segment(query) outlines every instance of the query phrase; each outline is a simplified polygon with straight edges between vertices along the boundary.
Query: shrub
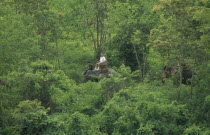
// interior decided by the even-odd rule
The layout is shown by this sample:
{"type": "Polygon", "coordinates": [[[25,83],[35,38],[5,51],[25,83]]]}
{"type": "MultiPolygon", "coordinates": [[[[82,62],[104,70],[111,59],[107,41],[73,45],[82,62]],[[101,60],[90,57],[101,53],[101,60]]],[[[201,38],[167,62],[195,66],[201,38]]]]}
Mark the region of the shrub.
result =
{"type": "Polygon", "coordinates": [[[15,129],[21,134],[40,134],[44,128],[44,127],[46,123],[43,121],[45,120],[47,116],[47,111],[48,113],[49,109],[50,108],[46,109],[42,106],[41,107],[41,102],[37,100],[32,100],[34,101],[25,100],[27,101],[23,101],[18,104],[17,109],[16,107],[13,113],[13,116],[15,125],[15,129]]]}

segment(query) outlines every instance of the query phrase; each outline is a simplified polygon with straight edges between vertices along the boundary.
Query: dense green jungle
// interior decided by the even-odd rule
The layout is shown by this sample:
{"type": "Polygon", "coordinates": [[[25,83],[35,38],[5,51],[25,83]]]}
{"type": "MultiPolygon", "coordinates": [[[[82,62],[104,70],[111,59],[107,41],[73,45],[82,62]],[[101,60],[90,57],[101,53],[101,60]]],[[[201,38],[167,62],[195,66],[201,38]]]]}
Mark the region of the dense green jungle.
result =
{"type": "Polygon", "coordinates": [[[210,7],[210,0],[0,0],[0,135],[210,135],[210,7]],[[100,58],[102,52],[108,63],[104,68],[111,68],[114,72],[106,76],[99,70],[100,75],[84,75],[89,63],[95,68],[96,63],[100,58]]]}

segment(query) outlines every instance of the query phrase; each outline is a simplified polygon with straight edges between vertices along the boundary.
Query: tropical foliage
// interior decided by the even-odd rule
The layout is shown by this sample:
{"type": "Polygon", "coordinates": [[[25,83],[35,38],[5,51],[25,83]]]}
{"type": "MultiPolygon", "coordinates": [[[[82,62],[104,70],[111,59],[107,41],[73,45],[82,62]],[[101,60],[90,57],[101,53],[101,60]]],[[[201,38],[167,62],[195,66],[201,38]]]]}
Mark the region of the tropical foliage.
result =
{"type": "Polygon", "coordinates": [[[1,0],[0,5],[0,118],[0,134],[5,135],[75,135],[128,135],[132,134],[149,135],[210,135],[210,65],[209,61],[210,51],[210,0],[204,0],[108,0],[81,0],[77,1],[71,0],[1,0]],[[99,75],[99,82],[84,82],[83,74],[89,62],[94,66],[102,51],[108,61],[108,67],[117,71],[108,78],[99,75]],[[166,79],[164,85],[161,80],[165,66],[176,66],[180,68],[176,74],[166,79]],[[184,68],[193,69],[197,72],[190,80],[190,85],[182,84],[182,80],[184,68]]]}

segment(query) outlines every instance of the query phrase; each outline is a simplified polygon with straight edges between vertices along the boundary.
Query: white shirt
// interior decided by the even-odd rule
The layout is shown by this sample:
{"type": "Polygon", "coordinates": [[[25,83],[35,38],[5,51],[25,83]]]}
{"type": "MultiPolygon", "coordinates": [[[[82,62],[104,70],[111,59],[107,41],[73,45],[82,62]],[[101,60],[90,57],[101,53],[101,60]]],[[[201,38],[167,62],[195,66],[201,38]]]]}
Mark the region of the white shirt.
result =
{"type": "Polygon", "coordinates": [[[100,58],[100,63],[99,61],[100,64],[105,62],[106,60],[107,59],[103,56],[101,57],[100,58]]]}

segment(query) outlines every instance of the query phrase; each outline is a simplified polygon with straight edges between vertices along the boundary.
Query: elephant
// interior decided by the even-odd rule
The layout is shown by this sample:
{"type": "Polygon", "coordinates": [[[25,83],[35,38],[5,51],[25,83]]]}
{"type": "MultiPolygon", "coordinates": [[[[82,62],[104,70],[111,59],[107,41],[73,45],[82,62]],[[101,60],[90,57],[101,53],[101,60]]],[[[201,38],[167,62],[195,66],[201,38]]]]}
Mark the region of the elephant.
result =
{"type": "Polygon", "coordinates": [[[188,85],[192,84],[190,83],[192,82],[188,80],[194,76],[192,75],[197,75],[197,73],[194,69],[190,68],[192,69],[186,69],[184,68],[182,72],[182,83],[188,85]]]}
{"type": "Polygon", "coordinates": [[[163,71],[162,78],[161,76],[162,83],[164,83],[166,78],[168,78],[176,74],[178,70],[178,67],[172,66],[173,67],[169,67],[165,66],[163,71]]]}
{"type": "Polygon", "coordinates": [[[83,73],[84,77],[84,82],[90,81],[97,82],[100,80],[96,77],[98,76],[101,75],[103,75],[108,78],[111,77],[109,75],[115,72],[115,70],[110,68],[109,69],[108,67],[106,72],[102,72],[99,70],[89,70],[86,72],[85,73],[84,75],[83,73]]]}
{"type": "MultiPolygon", "coordinates": [[[[191,83],[192,82],[188,80],[190,79],[194,76],[192,75],[197,75],[197,72],[192,68],[188,68],[185,66],[183,66],[182,73],[182,84],[190,85],[191,83]]],[[[175,66],[169,67],[165,66],[163,71],[162,78],[161,76],[162,83],[164,83],[166,78],[168,78],[176,74],[179,70],[179,66],[175,66]]]]}

